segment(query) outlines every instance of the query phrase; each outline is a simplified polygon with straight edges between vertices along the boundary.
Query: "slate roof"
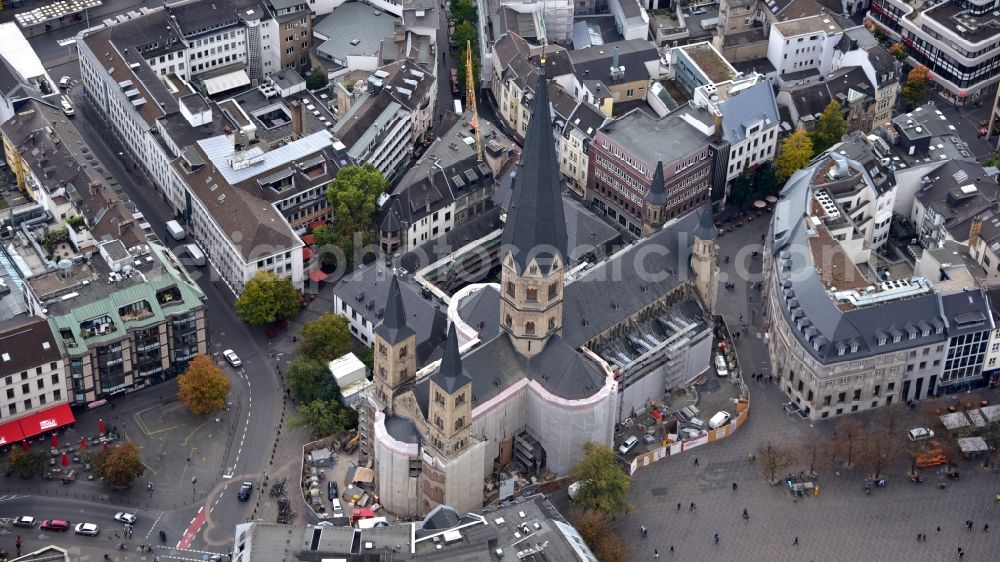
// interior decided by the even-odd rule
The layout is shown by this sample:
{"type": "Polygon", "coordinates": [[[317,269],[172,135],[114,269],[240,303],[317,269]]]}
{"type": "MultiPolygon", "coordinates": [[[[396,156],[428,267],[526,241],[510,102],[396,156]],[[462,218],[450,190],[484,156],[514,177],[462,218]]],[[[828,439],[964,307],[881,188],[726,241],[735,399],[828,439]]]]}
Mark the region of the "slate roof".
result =
{"type": "Polygon", "coordinates": [[[774,93],[773,87],[769,80],[761,80],[756,84],[727,99],[718,106],[722,116],[722,137],[731,144],[736,144],[746,139],[746,129],[761,120],[764,120],[763,129],[778,125],[780,119],[774,93]]]}
{"type": "Polygon", "coordinates": [[[37,366],[53,362],[61,361],[61,353],[54,334],[46,320],[40,317],[32,316],[6,320],[0,323],[0,354],[2,358],[0,362],[0,377],[17,374],[23,371],[32,370],[37,366]]]}
{"type": "Polygon", "coordinates": [[[819,115],[831,101],[836,100],[843,106],[843,101],[836,96],[842,93],[845,97],[851,89],[863,94],[869,99],[873,99],[874,91],[862,67],[850,67],[833,72],[829,77],[821,82],[815,82],[783,88],[790,92],[792,102],[799,117],[819,115]]]}
{"type": "Polygon", "coordinates": [[[955,336],[987,330],[992,330],[994,326],[988,300],[983,290],[977,287],[941,297],[943,313],[948,323],[948,336],[955,336]]]}
{"type": "Polygon", "coordinates": [[[616,50],[618,54],[618,64],[625,67],[624,77],[614,82],[630,82],[650,79],[650,74],[646,67],[647,62],[659,60],[660,56],[654,45],[649,41],[640,39],[632,39],[570,51],[569,56],[574,74],[581,80],[585,79],[600,80],[606,83],[611,83],[610,71],[616,50]]]}
{"type": "Polygon", "coordinates": [[[545,86],[545,73],[541,72],[538,77],[532,115],[527,128],[523,149],[513,186],[513,195],[502,236],[503,252],[511,251],[519,272],[524,272],[529,261],[535,259],[543,271],[552,263],[548,261],[557,255],[565,265],[567,253],[567,235],[561,195],[561,179],[558,168],[558,158],[552,134],[548,90],[545,86]]]}
{"type": "Polygon", "coordinates": [[[444,348],[441,362],[437,370],[428,378],[448,394],[452,395],[472,381],[471,377],[463,371],[461,355],[460,355],[455,325],[451,324],[444,348]]]}
{"type": "Polygon", "coordinates": [[[718,231],[714,223],[714,214],[711,201],[707,199],[699,213],[699,223],[693,233],[694,237],[703,240],[716,240],[718,231]]]}
{"type": "Polygon", "coordinates": [[[390,415],[385,418],[385,427],[390,436],[400,442],[412,444],[419,444],[420,440],[420,434],[414,422],[409,418],[397,415],[390,415]]]}
{"type": "Polygon", "coordinates": [[[391,345],[402,341],[415,334],[413,330],[409,328],[397,278],[393,276],[391,282],[381,323],[374,329],[374,333],[382,338],[391,345]]]}
{"type": "Polygon", "coordinates": [[[662,161],[658,161],[655,169],[650,188],[645,197],[646,202],[652,205],[664,205],[667,201],[664,181],[664,177],[662,161]]]}
{"type": "Polygon", "coordinates": [[[489,286],[480,290],[473,295],[461,301],[458,310],[459,315],[466,323],[477,331],[482,341],[490,341],[499,334],[500,318],[500,294],[495,288],[489,286]]]}

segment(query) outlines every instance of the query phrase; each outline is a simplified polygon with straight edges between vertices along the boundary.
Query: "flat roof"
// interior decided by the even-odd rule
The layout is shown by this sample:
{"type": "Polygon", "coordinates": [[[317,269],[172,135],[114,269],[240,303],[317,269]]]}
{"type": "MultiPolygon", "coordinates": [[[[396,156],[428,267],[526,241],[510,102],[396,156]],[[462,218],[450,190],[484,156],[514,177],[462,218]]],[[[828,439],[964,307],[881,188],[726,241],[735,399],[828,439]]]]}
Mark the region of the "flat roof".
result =
{"type": "Polygon", "coordinates": [[[842,33],[843,29],[834,18],[826,14],[822,14],[776,23],[773,25],[779,30],[783,36],[788,37],[813,33],[824,33],[829,34],[842,33]]]}
{"type": "Polygon", "coordinates": [[[47,74],[42,63],[25,37],[15,24],[11,22],[0,24],[0,54],[25,80],[47,74]]]}
{"type": "Polygon", "coordinates": [[[670,114],[662,118],[655,118],[640,110],[634,110],[601,127],[601,132],[610,137],[618,144],[639,158],[652,169],[659,162],[663,162],[665,166],[691,153],[708,144],[708,137],[683,119],[679,113],[670,114]]]}
{"type": "Polygon", "coordinates": [[[319,52],[331,57],[342,59],[349,55],[356,55],[360,54],[371,55],[377,54],[385,41],[388,47],[392,42],[395,30],[395,24],[400,20],[393,15],[361,2],[346,2],[329,14],[313,22],[313,34],[328,38],[318,48],[319,52]]]}
{"type": "Polygon", "coordinates": [[[716,83],[731,79],[736,76],[737,72],[718,52],[711,44],[704,42],[679,47],[706,75],[712,82],[716,83]]]}

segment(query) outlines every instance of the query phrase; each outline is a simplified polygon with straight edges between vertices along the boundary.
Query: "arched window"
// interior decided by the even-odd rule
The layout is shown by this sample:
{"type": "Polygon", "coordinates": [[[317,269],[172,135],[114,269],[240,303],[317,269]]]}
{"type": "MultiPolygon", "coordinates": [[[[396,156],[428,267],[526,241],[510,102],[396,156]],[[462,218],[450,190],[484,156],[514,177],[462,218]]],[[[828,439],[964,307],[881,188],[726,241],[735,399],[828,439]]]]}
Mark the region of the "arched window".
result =
{"type": "Polygon", "coordinates": [[[526,300],[529,302],[537,302],[538,292],[537,288],[533,287],[526,288],[526,300]]]}
{"type": "Polygon", "coordinates": [[[516,294],[514,282],[508,281],[506,284],[506,290],[507,294],[511,297],[515,297],[515,292],[516,294]]]}
{"type": "Polygon", "coordinates": [[[550,317],[548,320],[548,330],[551,331],[555,329],[556,324],[555,319],[554,317],[550,317]]]}
{"type": "Polygon", "coordinates": [[[553,299],[557,297],[559,293],[559,287],[557,282],[554,282],[549,285],[548,290],[548,298],[553,299]]]}
{"type": "Polygon", "coordinates": [[[528,335],[534,335],[535,333],[535,326],[534,322],[527,322],[525,325],[525,334],[528,335]]]}
{"type": "Polygon", "coordinates": [[[507,327],[511,327],[512,325],[512,319],[510,315],[507,315],[505,319],[505,323],[507,327]]]}

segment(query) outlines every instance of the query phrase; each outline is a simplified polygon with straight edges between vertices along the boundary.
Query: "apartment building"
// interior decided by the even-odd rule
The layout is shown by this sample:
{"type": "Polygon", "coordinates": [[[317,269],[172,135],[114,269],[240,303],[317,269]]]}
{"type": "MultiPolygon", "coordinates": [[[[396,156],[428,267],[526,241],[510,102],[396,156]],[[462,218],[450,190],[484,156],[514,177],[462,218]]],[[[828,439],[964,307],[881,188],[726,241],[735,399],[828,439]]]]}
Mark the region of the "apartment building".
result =
{"type": "Polygon", "coordinates": [[[738,72],[718,51],[711,43],[701,42],[672,48],[666,53],[669,61],[667,72],[667,77],[676,81],[688,95],[693,96],[695,89],[700,86],[724,82],[737,77],[738,72]]]}
{"type": "Polygon", "coordinates": [[[56,336],[45,319],[38,316],[20,316],[0,322],[0,405],[0,448],[37,437],[43,439],[60,428],[75,422],[75,418],[70,410],[71,388],[56,336]]]}
{"type": "MultiPolygon", "coordinates": [[[[534,86],[537,81],[539,59],[542,49],[532,45],[516,34],[508,33],[497,40],[492,46],[492,58],[493,62],[489,85],[494,97],[499,116],[512,131],[522,138],[526,132],[534,86]]],[[[558,45],[545,48],[546,77],[562,83],[571,92],[571,81],[572,67],[566,50],[558,45]]]]}
{"type": "Polygon", "coordinates": [[[871,212],[879,207],[877,200],[859,208],[843,203],[854,187],[863,184],[879,191],[869,166],[839,151],[844,147],[836,147],[806,168],[795,173],[783,189],[766,242],[764,283],[770,324],[768,346],[778,384],[801,415],[816,420],[956,391],[981,384],[987,343],[994,326],[987,299],[963,264],[949,264],[933,253],[925,252],[910,275],[894,275],[869,267],[871,234],[854,238],[858,224],[876,224],[871,212]]]}
{"type": "Polygon", "coordinates": [[[994,62],[1000,51],[1000,17],[996,13],[1000,7],[1000,1],[972,2],[947,1],[937,2],[908,3],[902,0],[872,0],[867,19],[889,37],[906,45],[911,63],[926,66],[931,72],[931,79],[943,88],[942,95],[957,105],[978,101],[1000,77],[1000,68],[994,62]]]}
{"type": "Polygon", "coordinates": [[[824,14],[776,23],[771,26],[768,43],[768,59],[777,71],[779,78],[789,75],[789,79],[795,76],[822,75],[829,74],[832,69],[834,53],[844,33],[838,19],[824,14]]]}
{"type": "Polygon", "coordinates": [[[555,144],[559,160],[559,170],[567,188],[582,200],[587,200],[587,175],[589,167],[590,147],[598,131],[609,119],[594,106],[588,102],[575,100],[554,81],[548,83],[548,92],[552,107],[555,144]]]}
{"type": "Polygon", "coordinates": [[[273,71],[290,68],[303,73],[310,68],[309,51],[312,44],[312,16],[309,3],[305,0],[267,0],[269,12],[274,21],[275,33],[269,33],[271,42],[271,52],[277,53],[278,65],[273,71]]]}
{"type": "Polygon", "coordinates": [[[662,185],[665,190],[662,212],[657,221],[660,225],[701,207],[711,194],[713,182],[712,170],[715,156],[722,146],[676,113],[657,119],[640,110],[635,110],[611,121],[598,130],[590,147],[587,192],[592,208],[604,214],[622,230],[636,237],[642,236],[651,228],[644,206],[654,184],[654,172],[662,167],[662,185]]]}
{"type": "Polygon", "coordinates": [[[58,98],[60,91],[55,81],[51,78],[25,37],[15,23],[0,23],[0,123],[7,121],[14,113],[13,102],[30,96],[45,97],[51,96],[58,98]]]}

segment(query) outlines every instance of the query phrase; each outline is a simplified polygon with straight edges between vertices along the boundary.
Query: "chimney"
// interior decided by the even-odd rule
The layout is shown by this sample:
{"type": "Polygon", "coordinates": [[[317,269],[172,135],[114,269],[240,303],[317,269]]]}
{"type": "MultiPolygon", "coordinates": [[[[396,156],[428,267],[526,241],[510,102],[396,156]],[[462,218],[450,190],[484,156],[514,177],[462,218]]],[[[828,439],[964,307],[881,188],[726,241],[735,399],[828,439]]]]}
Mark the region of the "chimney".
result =
{"type": "Polygon", "coordinates": [[[970,249],[975,247],[978,243],[981,230],[982,226],[982,221],[979,217],[974,217],[971,222],[969,232],[969,240],[968,245],[970,249]]]}
{"type": "Polygon", "coordinates": [[[617,70],[619,66],[619,46],[615,46],[614,50],[612,68],[613,70],[617,70]]]}
{"type": "Polygon", "coordinates": [[[302,138],[304,133],[303,128],[303,115],[302,111],[304,107],[297,99],[291,103],[292,135],[292,141],[302,138]]]}

